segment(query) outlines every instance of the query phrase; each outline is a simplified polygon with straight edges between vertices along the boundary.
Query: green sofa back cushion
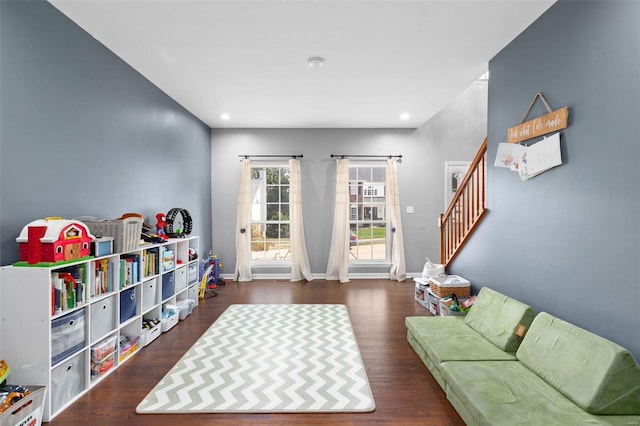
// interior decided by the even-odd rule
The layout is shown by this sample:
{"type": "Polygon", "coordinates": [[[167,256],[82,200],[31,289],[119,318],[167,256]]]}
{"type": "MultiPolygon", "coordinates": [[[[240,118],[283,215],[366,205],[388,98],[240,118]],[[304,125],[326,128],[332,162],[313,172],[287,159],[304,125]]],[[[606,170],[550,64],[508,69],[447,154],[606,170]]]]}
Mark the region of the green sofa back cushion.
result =
{"type": "Polygon", "coordinates": [[[465,323],[499,348],[507,352],[515,352],[523,339],[515,334],[520,325],[523,332],[530,325],[535,315],[531,307],[484,286],[480,291],[474,304],[465,318],[465,323]]]}
{"type": "Polygon", "coordinates": [[[516,354],[519,361],[587,412],[604,415],[617,414],[635,415],[640,414],[640,368],[627,350],[612,342],[553,316],[547,313],[541,313],[537,315],[516,354]]]}

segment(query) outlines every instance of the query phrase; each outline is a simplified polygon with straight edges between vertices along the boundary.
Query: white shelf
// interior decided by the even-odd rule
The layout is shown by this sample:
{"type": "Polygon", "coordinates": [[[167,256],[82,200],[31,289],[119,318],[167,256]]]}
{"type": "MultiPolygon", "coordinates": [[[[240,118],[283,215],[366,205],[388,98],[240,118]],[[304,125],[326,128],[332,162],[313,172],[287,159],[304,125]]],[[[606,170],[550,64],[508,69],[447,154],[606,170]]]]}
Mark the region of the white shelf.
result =
{"type": "Polygon", "coordinates": [[[198,249],[198,236],[171,240],[164,243],[147,245],[124,254],[116,253],[104,256],[45,267],[33,266],[6,266],[0,268],[0,304],[3,357],[11,367],[11,382],[47,386],[43,415],[44,422],[49,421],[143,348],[141,340],[137,350],[121,360],[118,342],[125,336],[130,339],[141,339],[143,319],[161,318],[162,304],[173,304],[192,295],[197,296],[198,282],[189,282],[188,275],[189,268],[197,268],[199,259],[188,260],[189,248],[198,249]],[[76,299],[80,304],[57,312],[52,284],[62,271],[72,271],[81,275],[84,286],[81,293],[67,299],[71,306],[76,299]],[[111,336],[115,336],[115,347],[113,367],[97,377],[91,376],[91,347],[111,336]],[[174,265],[163,272],[161,254],[168,250],[174,253],[174,265]],[[173,287],[163,295],[162,281],[173,277],[173,287]],[[127,275],[127,258],[131,259],[128,266],[138,268],[127,275]],[[125,311],[130,317],[120,323],[120,314],[125,311]],[[179,280],[178,288],[174,287],[176,276],[179,280]],[[61,354],[52,364],[52,357],[61,354]],[[120,299],[126,294],[126,301],[120,299]]]}

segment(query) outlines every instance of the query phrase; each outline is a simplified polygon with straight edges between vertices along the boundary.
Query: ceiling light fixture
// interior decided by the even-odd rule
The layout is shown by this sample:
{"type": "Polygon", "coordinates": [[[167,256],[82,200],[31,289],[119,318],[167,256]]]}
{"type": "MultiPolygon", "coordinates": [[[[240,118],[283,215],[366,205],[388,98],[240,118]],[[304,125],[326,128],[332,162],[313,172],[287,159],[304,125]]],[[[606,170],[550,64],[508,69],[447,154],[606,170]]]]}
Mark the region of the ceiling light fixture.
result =
{"type": "Polygon", "coordinates": [[[410,119],[410,114],[408,113],[403,113],[400,115],[400,119],[404,121],[406,121],[410,119]]]}
{"type": "Polygon", "coordinates": [[[226,113],[222,113],[220,116],[220,119],[227,121],[228,120],[231,118],[230,114],[226,113]]]}
{"type": "Polygon", "coordinates": [[[318,56],[312,56],[307,59],[307,63],[310,67],[317,68],[324,66],[325,62],[325,58],[318,56]]]}

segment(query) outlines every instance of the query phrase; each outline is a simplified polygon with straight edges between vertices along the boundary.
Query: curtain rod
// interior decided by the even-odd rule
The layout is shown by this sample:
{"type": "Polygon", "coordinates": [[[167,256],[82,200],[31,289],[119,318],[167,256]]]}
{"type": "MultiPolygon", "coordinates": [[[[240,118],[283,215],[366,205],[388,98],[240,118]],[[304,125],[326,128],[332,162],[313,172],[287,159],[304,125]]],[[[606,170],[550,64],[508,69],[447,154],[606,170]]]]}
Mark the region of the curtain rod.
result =
{"type": "Polygon", "coordinates": [[[247,159],[250,157],[266,157],[273,158],[284,157],[299,158],[303,158],[303,155],[238,155],[238,157],[247,159]]]}
{"type": "Polygon", "coordinates": [[[343,159],[347,157],[356,157],[375,158],[390,158],[388,159],[395,158],[402,158],[402,155],[345,155],[331,154],[331,158],[339,158],[343,159]]]}

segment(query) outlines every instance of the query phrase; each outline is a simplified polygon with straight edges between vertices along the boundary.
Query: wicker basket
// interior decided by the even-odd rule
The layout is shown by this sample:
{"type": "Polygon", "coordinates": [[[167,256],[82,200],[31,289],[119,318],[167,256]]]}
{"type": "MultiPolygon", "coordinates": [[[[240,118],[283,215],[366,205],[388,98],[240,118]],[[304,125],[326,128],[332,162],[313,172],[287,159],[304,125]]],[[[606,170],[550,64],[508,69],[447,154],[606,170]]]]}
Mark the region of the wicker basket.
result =
{"type": "Polygon", "coordinates": [[[114,253],[122,253],[135,250],[139,248],[143,219],[132,217],[115,220],[93,220],[78,218],[88,226],[94,236],[108,236],[114,238],[114,253]]]}
{"type": "Polygon", "coordinates": [[[457,275],[446,275],[448,276],[434,277],[430,278],[429,288],[432,293],[438,297],[445,297],[454,294],[459,298],[465,298],[471,296],[471,287],[469,281],[457,275]]]}

